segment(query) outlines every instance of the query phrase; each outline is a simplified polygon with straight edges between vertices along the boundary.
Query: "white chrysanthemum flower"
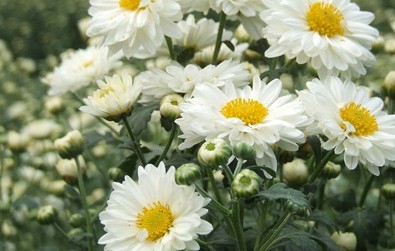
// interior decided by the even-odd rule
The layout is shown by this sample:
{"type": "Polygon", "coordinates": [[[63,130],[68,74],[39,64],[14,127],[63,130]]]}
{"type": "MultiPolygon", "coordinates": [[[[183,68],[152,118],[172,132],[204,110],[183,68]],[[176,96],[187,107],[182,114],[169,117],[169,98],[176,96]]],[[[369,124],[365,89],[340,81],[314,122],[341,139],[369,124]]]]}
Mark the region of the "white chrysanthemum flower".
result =
{"type": "Polygon", "coordinates": [[[175,180],[175,168],[171,167],[167,172],[162,161],[158,167],[148,164],[144,169],[141,165],[138,169],[138,182],[133,181],[129,176],[125,176],[125,180],[121,183],[113,182],[114,190],[109,197],[107,209],[99,214],[101,223],[105,225],[104,229],[107,233],[99,239],[99,244],[106,245],[104,250],[121,251],[145,251],[158,250],[162,251],[183,250],[199,250],[199,244],[195,239],[200,235],[208,234],[213,228],[211,224],[200,218],[209,211],[204,208],[210,201],[202,197],[195,190],[194,186],[176,185],[175,180]]]}
{"type": "Polygon", "coordinates": [[[276,158],[271,146],[275,144],[288,151],[296,151],[299,143],[305,142],[304,134],[299,128],[309,125],[310,121],[303,113],[304,109],[300,101],[296,100],[291,95],[279,96],[282,89],[281,81],[277,79],[272,81],[267,85],[260,80],[258,76],[254,76],[253,87],[247,86],[242,89],[238,89],[231,83],[227,83],[222,91],[213,85],[205,84],[198,85],[192,94],[192,98],[188,102],[180,104],[182,118],[175,120],[183,133],[180,137],[186,140],[180,145],[180,149],[186,149],[205,140],[216,138],[224,138],[230,145],[235,146],[238,142],[242,142],[253,147],[256,152],[256,162],[260,165],[264,165],[275,170],[277,166],[276,158]]]}
{"type": "Polygon", "coordinates": [[[55,68],[53,72],[48,75],[42,81],[49,86],[48,95],[61,95],[70,92],[74,92],[82,88],[87,86],[91,83],[107,74],[114,68],[121,66],[122,64],[119,60],[121,56],[115,55],[112,57],[108,57],[108,48],[89,47],[87,48],[78,50],[74,52],[69,52],[62,57],[62,62],[59,66],[55,68]]]}
{"type": "Polygon", "coordinates": [[[197,0],[199,1],[193,0],[178,0],[181,6],[182,11],[185,15],[185,13],[189,13],[194,11],[207,13],[210,7],[210,3],[209,5],[210,0],[197,0]]]}
{"type": "Polygon", "coordinates": [[[92,96],[84,99],[86,106],[79,107],[81,111],[85,112],[98,117],[102,117],[108,120],[119,121],[124,116],[129,115],[141,92],[141,86],[138,84],[134,84],[131,76],[125,75],[120,76],[116,75],[112,77],[105,77],[105,82],[98,80],[97,82],[99,89],[94,92],[92,96]]]}
{"type": "Polygon", "coordinates": [[[344,162],[349,169],[355,169],[359,161],[368,168],[370,172],[375,175],[379,175],[378,166],[383,166],[388,159],[390,161],[395,160],[395,115],[389,115],[381,111],[383,107],[383,101],[377,97],[371,98],[364,88],[355,86],[352,82],[347,82],[343,83],[339,78],[333,77],[327,79],[323,82],[317,79],[307,83],[308,90],[299,91],[299,97],[303,101],[307,114],[313,118],[316,122],[308,129],[313,133],[317,133],[322,134],[329,139],[322,145],[327,150],[334,149],[335,154],[344,154],[344,162]]]}
{"type": "Polygon", "coordinates": [[[168,94],[178,93],[181,94],[186,94],[185,97],[188,98],[197,84],[207,82],[215,86],[221,87],[225,85],[225,82],[230,80],[237,86],[243,86],[249,84],[249,72],[245,69],[243,64],[230,61],[225,61],[216,66],[212,65],[208,65],[203,69],[196,65],[190,64],[185,67],[178,65],[173,65],[166,67],[166,71],[159,70],[154,68],[139,75],[136,79],[142,86],[142,102],[148,102],[154,100],[159,100],[168,94]]]}
{"type": "Polygon", "coordinates": [[[266,23],[265,36],[271,45],[264,55],[271,58],[285,55],[291,58],[295,58],[298,63],[302,64],[310,62],[313,68],[317,70],[321,78],[331,75],[337,75],[341,73],[347,77],[358,76],[362,74],[366,74],[366,70],[364,66],[370,66],[374,63],[375,59],[374,55],[370,52],[371,45],[378,37],[378,31],[369,25],[375,17],[372,13],[361,11],[357,5],[347,0],[281,0],[277,1],[269,0],[265,0],[268,10],[261,12],[261,17],[266,23]]]}
{"type": "Polygon", "coordinates": [[[103,0],[90,0],[91,6],[88,13],[93,17],[87,32],[88,36],[104,36],[103,45],[109,46],[111,54],[120,51],[128,58],[134,56],[137,52],[142,50],[150,54],[154,54],[157,48],[161,45],[164,40],[164,36],[168,36],[176,39],[182,35],[175,22],[182,19],[182,15],[181,8],[177,0],[107,0],[103,2],[103,0]]]}

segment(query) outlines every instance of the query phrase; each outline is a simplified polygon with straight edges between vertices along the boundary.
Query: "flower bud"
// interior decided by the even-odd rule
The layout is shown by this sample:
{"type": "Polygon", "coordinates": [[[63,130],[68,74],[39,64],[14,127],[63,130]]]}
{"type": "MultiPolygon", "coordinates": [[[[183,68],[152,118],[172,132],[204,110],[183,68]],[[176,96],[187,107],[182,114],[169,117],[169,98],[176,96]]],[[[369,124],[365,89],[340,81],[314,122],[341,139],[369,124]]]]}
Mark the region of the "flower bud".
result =
{"type": "Polygon", "coordinates": [[[246,30],[244,26],[241,23],[236,29],[234,35],[240,43],[245,42],[249,43],[249,42],[253,41],[253,39],[246,30]]]}
{"type": "Polygon", "coordinates": [[[7,144],[10,150],[14,152],[21,152],[25,151],[30,141],[30,138],[25,134],[20,134],[14,131],[9,131],[7,137],[7,144]]]}
{"type": "Polygon", "coordinates": [[[237,142],[233,148],[233,155],[238,158],[240,158],[244,160],[254,160],[256,156],[256,153],[253,147],[243,142],[237,142]]]}
{"type": "Polygon", "coordinates": [[[328,179],[332,179],[337,177],[340,173],[341,169],[341,166],[339,165],[329,161],[322,170],[321,175],[326,178],[328,179]]]}
{"type": "Polygon", "coordinates": [[[309,207],[305,206],[302,206],[297,204],[290,200],[288,200],[285,204],[285,208],[291,212],[293,214],[300,216],[305,217],[310,215],[310,211],[309,207]]]}
{"type": "Polygon", "coordinates": [[[258,175],[254,172],[248,169],[244,169],[238,173],[235,177],[231,185],[233,194],[237,197],[240,198],[247,198],[257,194],[259,190],[262,180],[259,175],[258,175]]]}
{"type": "Polygon", "coordinates": [[[45,101],[45,107],[48,112],[54,115],[56,115],[60,113],[64,108],[64,106],[62,98],[58,96],[54,96],[45,101]]]}
{"type": "Polygon", "coordinates": [[[85,231],[81,228],[75,228],[71,229],[67,234],[67,237],[71,240],[75,240],[80,239],[83,234],[85,234],[85,231]]]}
{"type": "MultiPolygon", "coordinates": [[[[72,185],[76,184],[77,180],[77,167],[76,163],[74,159],[68,160],[70,159],[60,159],[56,165],[56,169],[59,174],[65,182],[71,185],[72,185]]],[[[82,172],[86,172],[86,166],[84,161],[82,157],[79,157],[79,161],[81,165],[82,172]]]]}
{"type": "Polygon", "coordinates": [[[395,200],[395,184],[393,183],[386,183],[388,184],[384,184],[381,188],[381,193],[383,196],[385,198],[389,200],[395,200]]]}
{"type": "Polygon", "coordinates": [[[384,80],[383,86],[382,87],[382,91],[385,96],[387,96],[392,99],[395,99],[395,71],[390,71],[386,76],[384,80]]]}
{"type": "Polygon", "coordinates": [[[174,120],[180,117],[181,109],[180,111],[179,104],[185,102],[184,98],[181,96],[177,94],[169,94],[171,95],[167,95],[161,100],[160,107],[160,115],[164,117],[171,120],[174,120]]]}
{"type": "Polygon", "coordinates": [[[57,212],[55,208],[51,205],[40,207],[37,213],[37,219],[40,224],[49,224],[53,223],[57,216],[57,212]]]}
{"type": "Polygon", "coordinates": [[[73,130],[63,137],[56,140],[54,144],[56,150],[61,157],[65,159],[71,159],[76,157],[82,153],[83,151],[84,145],[84,141],[83,137],[79,131],[77,130],[73,130]]]}
{"type": "Polygon", "coordinates": [[[120,168],[116,167],[110,167],[112,168],[108,169],[108,174],[110,179],[117,182],[123,181],[125,174],[120,168]]]}
{"type": "Polygon", "coordinates": [[[356,250],[357,243],[357,239],[355,234],[351,232],[334,232],[331,237],[331,238],[338,246],[344,250],[348,251],[352,251],[356,250]]]}
{"type": "Polygon", "coordinates": [[[232,154],[231,149],[227,143],[222,139],[213,139],[211,140],[207,140],[200,148],[198,152],[198,159],[199,163],[205,166],[211,166],[216,167],[222,164],[227,164],[228,159],[230,158],[232,154]]]}
{"type": "Polygon", "coordinates": [[[176,183],[180,185],[190,185],[201,178],[201,174],[199,166],[193,163],[187,163],[182,165],[176,170],[175,177],[176,183]]]}
{"type": "Polygon", "coordinates": [[[300,159],[295,159],[294,161],[287,163],[283,165],[283,177],[284,179],[290,187],[298,187],[302,185],[307,181],[308,177],[308,169],[306,165],[305,164],[304,160],[300,159]]]}
{"type": "Polygon", "coordinates": [[[78,214],[75,214],[71,215],[71,216],[69,220],[70,225],[74,228],[77,228],[83,226],[85,224],[85,220],[84,216],[81,216],[83,215],[76,213],[78,214]]]}

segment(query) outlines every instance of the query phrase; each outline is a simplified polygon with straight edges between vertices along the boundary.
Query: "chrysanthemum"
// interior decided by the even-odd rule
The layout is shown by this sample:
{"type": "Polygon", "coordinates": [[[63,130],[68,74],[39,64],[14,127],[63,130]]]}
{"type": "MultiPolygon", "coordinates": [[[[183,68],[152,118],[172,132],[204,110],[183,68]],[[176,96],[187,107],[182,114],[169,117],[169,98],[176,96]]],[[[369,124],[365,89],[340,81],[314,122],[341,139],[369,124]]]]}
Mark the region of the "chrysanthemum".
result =
{"type": "Polygon", "coordinates": [[[185,15],[185,13],[189,13],[194,11],[203,12],[207,13],[210,7],[210,6],[209,2],[212,0],[201,0],[195,1],[197,0],[179,0],[180,6],[181,4],[182,11],[185,15]]]}
{"type": "Polygon", "coordinates": [[[158,250],[162,251],[183,250],[199,250],[199,245],[195,239],[200,235],[208,234],[212,229],[211,224],[200,218],[209,211],[203,207],[210,201],[197,194],[193,186],[176,185],[175,180],[175,168],[171,166],[167,173],[163,162],[158,167],[148,164],[144,169],[141,165],[138,169],[138,182],[133,181],[129,176],[125,176],[125,180],[121,183],[113,183],[114,190],[110,196],[106,210],[99,214],[101,223],[105,225],[104,229],[107,233],[99,239],[99,244],[106,245],[104,250],[121,251],[147,251],[158,250]]]}
{"type": "Polygon", "coordinates": [[[88,47],[88,48],[69,53],[67,56],[62,58],[62,63],[42,81],[49,86],[48,95],[61,95],[68,92],[74,92],[82,88],[87,86],[94,81],[109,73],[111,69],[118,67],[123,64],[119,61],[120,57],[118,54],[108,58],[108,48],[88,47]]]}
{"type": "Polygon", "coordinates": [[[366,74],[365,66],[371,66],[376,59],[370,51],[371,45],[378,37],[378,31],[369,25],[372,21],[374,17],[372,13],[361,11],[357,5],[347,0],[282,0],[278,1],[268,0],[264,0],[265,4],[269,8],[261,13],[261,17],[266,23],[265,36],[268,40],[271,46],[264,54],[270,58],[285,55],[291,58],[295,58],[298,63],[303,64],[309,62],[322,78],[332,74],[337,75],[341,73],[348,77],[353,75],[358,76],[362,74],[366,74]]]}
{"type": "Polygon", "coordinates": [[[185,67],[178,65],[173,65],[166,67],[166,72],[155,68],[150,71],[144,72],[138,76],[136,80],[142,85],[142,102],[148,102],[154,100],[159,100],[168,94],[177,93],[182,94],[186,94],[186,97],[189,97],[196,85],[200,83],[207,82],[215,86],[223,87],[226,81],[230,80],[237,86],[243,86],[249,84],[249,74],[242,64],[230,61],[225,61],[216,66],[212,65],[208,65],[203,69],[196,65],[190,64],[185,67]]]}
{"type": "Polygon", "coordinates": [[[304,133],[299,128],[305,126],[310,122],[303,112],[302,104],[289,95],[279,97],[282,89],[281,81],[277,79],[272,81],[267,85],[260,80],[258,76],[254,76],[253,87],[246,86],[242,89],[237,89],[231,82],[225,85],[223,91],[213,85],[205,84],[198,85],[192,93],[192,97],[188,102],[180,104],[182,118],[175,120],[183,133],[180,137],[186,140],[178,147],[185,149],[201,142],[206,139],[221,138],[225,139],[230,145],[234,146],[239,142],[243,142],[253,147],[256,152],[256,160],[258,164],[267,166],[276,171],[277,161],[271,146],[275,144],[288,151],[295,151],[299,148],[297,144],[305,141],[304,133]]]}
{"type": "Polygon", "coordinates": [[[175,22],[182,19],[182,12],[177,0],[105,0],[90,0],[91,6],[88,13],[93,17],[90,22],[90,26],[87,31],[88,36],[104,36],[102,43],[110,48],[111,53],[122,51],[125,56],[129,58],[133,56],[140,50],[146,51],[149,54],[154,54],[156,50],[162,43],[165,35],[174,38],[180,37],[181,34],[175,22]]]}
{"type": "Polygon", "coordinates": [[[135,103],[141,92],[141,86],[138,84],[134,84],[131,76],[127,75],[118,76],[117,74],[112,77],[105,77],[105,82],[98,79],[97,83],[100,88],[94,92],[92,96],[84,99],[86,105],[79,108],[82,111],[98,117],[102,117],[108,120],[116,121],[120,120],[123,116],[127,116],[131,111],[135,103]]]}
{"type": "Polygon", "coordinates": [[[387,160],[395,160],[395,115],[389,115],[382,111],[383,105],[382,100],[376,97],[370,98],[368,93],[364,88],[355,86],[352,82],[347,82],[343,83],[339,78],[333,77],[322,81],[317,79],[307,83],[308,90],[300,91],[299,96],[304,104],[307,114],[313,118],[315,122],[309,129],[313,133],[324,134],[328,139],[322,146],[328,150],[334,149],[335,154],[344,154],[344,162],[349,169],[355,169],[359,162],[366,166],[372,174],[379,175],[378,166],[383,166],[387,160]]]}

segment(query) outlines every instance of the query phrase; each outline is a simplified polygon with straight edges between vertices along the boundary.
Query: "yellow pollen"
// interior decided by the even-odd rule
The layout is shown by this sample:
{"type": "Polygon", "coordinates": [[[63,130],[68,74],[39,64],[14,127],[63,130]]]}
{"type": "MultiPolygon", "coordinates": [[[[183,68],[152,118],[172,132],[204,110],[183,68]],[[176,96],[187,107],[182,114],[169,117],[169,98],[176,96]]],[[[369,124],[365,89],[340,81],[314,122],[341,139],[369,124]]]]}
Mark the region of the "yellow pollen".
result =
{"type": "Polygon", "coordinates": [[[344,18],[343,14],[336,7],[329,3],[323,2],[317,2],[310,5],[306,16],[306,20],[309,27],[311,31],[317,32],[323,36],[333,37],[337,35],[343,35],[345,31],[344,26],[343,28],[342,22],[344,18]]]}
{"type": "MultiPolygon", "coordinates": [[[[375,116],[371,115],[369,110],[363,107],[359,104],[354,104],[356,103],[352,102],[346,105],[340,109],[340,115],[343,120],[348,122],[352,124],[356,131],[352,133],[352,135],[359,136],[367,136],[371,135],[378,130],[378,126],[375,116]]],[[[342,123],[341,126],[345,131],[346,128],[345,123],[342,123]]]]}
{"type": "Polygon", "coordinates": [[[115,91],[112,87],[108,86],[106,86],[101,89],[97,90],[97,95],[100,97],[98,98],[102,98],[106,96],[111,93],[115,93],[115,91]]]}
{"type": "Polygon", "coordinates": [[[140,0],[120,0],[119,2],[119,6],[122,8],[132,11],[137,10],[140,4],[140,0]]]}
{"type": "Polygon", "coordinates": [[[92,65],[94,63],[92,62],[94,61],[90,60],[88,61],[87,61],[83,63],[83,67],[86,68],[92,65]]]}
{"type": "Polygon", "coordinates": [[[266,108],[259,102],[255,100],[251,99],[237,98],[227,103],[222,107],[221,112],[225,117],[230,118],[238,118],[243,121],[245,125],[252,125],[256,124],[261,123],[263,119],[267,116],[268,112],[267,108],[266,108]]]}
{"type": "Polygon", "coordinates": [[[148,233],[148,237],[147,240],[151,241],[155,241],[159,239],[165,235],[169,230],[174,220],[174,216],[172,214],[168,205],[163,205],[159,202],[153,204],[153,206],[149,208],[144,207],[141,214],[140,212],[137,216],[136,226],[141,229],[145,229],[148,233]]]}

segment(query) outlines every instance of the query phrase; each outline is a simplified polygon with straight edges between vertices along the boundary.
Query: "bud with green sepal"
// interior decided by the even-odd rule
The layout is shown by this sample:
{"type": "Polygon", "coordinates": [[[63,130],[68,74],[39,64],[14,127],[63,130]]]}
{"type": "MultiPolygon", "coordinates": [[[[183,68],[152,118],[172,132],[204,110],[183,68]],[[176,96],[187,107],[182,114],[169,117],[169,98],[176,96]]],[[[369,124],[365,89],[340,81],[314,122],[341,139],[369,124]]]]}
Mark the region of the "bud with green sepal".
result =
{"type": "Polygon", "coordinates": [[[348,251],[352,251],[356,250],[357,243],[357,239],[355,234],[351,232],[344,232],[338,231],[340,232],[334,232],[331,237],[332,240],[343,250],[348,251]]]}
{"type": "Polygon", "coordinates": [[[188,163],[181,165],[176,171],[175,176],[175,180],[177,184],[182,185],[190,185],[199,180],[202,176],[201,177],[200,167],[197,165],[193,163],[188,163]]]}
{"type": "Polygon", "coordinates": [[[341,166],[332,162],[329,161],[322,170],[321,175],[321,176],[326,178],[328,179],[332,179],[338,177],[341,171],[341,166]]]}
{"type": "Polygon", "coordinates": [[[383,83],[382,89],[382,93],[386,96],[387,96],[391,99],[395,99],[395,71],[390,71],[386,76],[383,83]]]}
{"type": "Polygon", "coordinates": [[[50,224],[54,222],[56,220],[57,216],[57,210],[51,205],[40,207],[37,213],[37,221],[41,224],[50,224]]]}
{"type": "Polygon", "coordinates": [[[56,150],[61,157],[65,159],[71,159],[76,157],[82,153],[83,152],[84,144],[84,139],[81,133],[77,130],[73,130],[63,137],[56,140],[54,144],[56,150]]]}
{"type": "Polygon", "coordinates": [[[295,158],[292,162],[289,162],[283,165],[283,177],[284,179],[290,187],[299,187],[304,184],[305,184],[308,178],[309,172],[308,174],[308,169],[304,161],[304,160],[295,158]]]}
{"type": "Polygon", "coordinates": [[[238,173],[235,177],[231,185],[233,194],[238,198],[248,198],[254,195],[258,194],[262,181],[261,177],[259,175],[252,171],[248,169],[244,169],[238,173]]]}
{"type": "Polygon", "coordinates": [[[71,215],[70,219],[69,220],[70,225],[74,228],[77,228],[83,226],[85,223],[85,219],[83,215],[76,213],[78,214],[75,214],[71,215]]]}
{"type": "Polygon", "coordinates": [[[287,200],[286,204],[285,202],[285,208],[290,212],[293,214],[300,216],[305,217],[310,215],[310,208],[307,206],[300,205],[290,200],[287,200]]]}
{"type": "Polygon", "coordinates": [[[232,154],[231,148],[229,146],[223,139],[214,139],[210,140],[207,140],[200,148],[198,152],[198,159],[199,163],[205,166],[211,166],[216,167],[223,164],[227,164],[228,161],[232,154]]]}
{"type": "Polygon", "coordinates": [[[244,160],[254,160],[256,157],[256,153],[253,147],[243,142],[237,142],[233,148],[233,155],[238,158],[240,158],[244,160]]]}
{"type": "Polygon", "coordinates": [[[171,95],[167,95],[161,100],[160,107],[160,112],[161,116],[173,121],[178,118],[180,117],[181,109],[179,108],[179,104],[185,102],[184,98],[181,96],[177,94],[169,94],[171,95]]]}
{"type": "Polygon", "coordinates": [[[393,183],[386,183],[388,184],[384,184],[381,188],[381,193],[385,199],[390,200],[395,200],[395,184],[393,183]]]}
{"type": "Polygon", "coordinates": [[[125,176],[125,175],[124,171],[117,167],[112,167],[108,169],[108,174],[110,179],[117,182],[123,181],[123,180],[125,176]]]}

